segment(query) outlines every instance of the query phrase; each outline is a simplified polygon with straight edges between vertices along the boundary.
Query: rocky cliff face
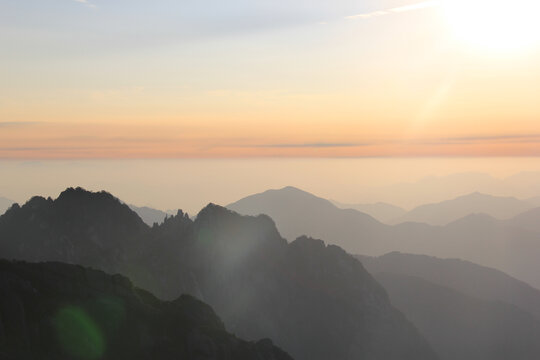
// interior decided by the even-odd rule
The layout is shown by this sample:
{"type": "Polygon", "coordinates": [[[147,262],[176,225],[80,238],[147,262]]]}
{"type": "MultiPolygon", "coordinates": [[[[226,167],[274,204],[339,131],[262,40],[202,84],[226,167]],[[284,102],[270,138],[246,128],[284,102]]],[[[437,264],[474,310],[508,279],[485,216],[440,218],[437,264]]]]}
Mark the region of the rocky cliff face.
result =
{"type": "Polygon", "coordinates": [[[56,260],[96,267],[111,272],[120,271],[144,246],[144,240],[147,236],[148,228],[137,215],[111,195],[105,192],[93,193],[78,188],[65,190],[56,200],[34,197],[22,207],[16,205],[9,209],[0,219],[0,252],[4,258],[16,258],[23,254],[25,259],[31,261],[56,260]]]}
{"type": "Polygon", "coordinates": [[[226,332],[223,324],[210,307],[186,294],[171,302],[160,301],[147,292],[134,288],[128,279],[118,275],[112,276],[102,272],[77,266],[58,263],[33,264],[17,262],[0,261],[0,358],[5,359],[197,359],[239,359],[292,360],[288,355],[274,346],[269,339],[256,342],[245,342],[226,332]]]}
{"type": "Polygon", "coordinates": [[[336,246],[327,246],[321,241],[303,237],[289,244],[281,237],[272,220],[266,216],[251,217],[239,215],[222,207],[210,204],[193,221],[181,212],[160,225],[149,228],[130,210],[107,193],[87,193],[81,189],[70,189],[56,200],[34,199],[20,208],[14,208],[0,219],[0,250],[11,258],[39,261],[54,260],[86,265],[127,275],[137,284],[162,298],[173,299],[184,293],[189,293],[210,304],[223,319],[229,330],[249,340],[269,337],[298,360],[357,359],[435,359],[436,355],[415,328],[400,313],[391,306],[386,293],[355,259],[336,246]],[[70,199],[69,204],[64,204],[62,199],[70,199]]]}

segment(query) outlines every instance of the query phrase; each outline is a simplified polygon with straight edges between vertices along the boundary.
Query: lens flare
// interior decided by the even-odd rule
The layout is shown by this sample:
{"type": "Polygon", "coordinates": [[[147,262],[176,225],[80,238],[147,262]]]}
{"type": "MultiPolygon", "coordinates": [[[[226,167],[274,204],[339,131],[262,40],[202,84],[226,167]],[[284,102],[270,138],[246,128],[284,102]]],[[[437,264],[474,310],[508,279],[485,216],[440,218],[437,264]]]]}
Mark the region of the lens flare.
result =
{"type": "Polygon", "coordinates": [[[58,311],[54,318],[54,326],[59,344],[66,353],[76,359],[87,360],[99,359],[103,356],[105,349],[105,342],[99,328],[91,318],[87,315],[85,311],[80,308],[73,306],[62,308],[58,311]]]}

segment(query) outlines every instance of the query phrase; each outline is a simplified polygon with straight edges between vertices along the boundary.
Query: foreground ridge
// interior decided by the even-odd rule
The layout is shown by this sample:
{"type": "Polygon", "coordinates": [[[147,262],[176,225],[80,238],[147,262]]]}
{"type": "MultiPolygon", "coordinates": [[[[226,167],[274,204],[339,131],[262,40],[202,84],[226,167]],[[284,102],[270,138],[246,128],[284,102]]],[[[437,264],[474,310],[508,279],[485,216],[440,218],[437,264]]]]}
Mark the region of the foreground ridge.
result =
{"type": "Polygon", "coordinates": [[[1,260],[0,268],[0,358],[5,359],[215,359],[231,360],[242,359],[289,360],[293,359],[272,344],[270,340],[247,342],[227,333],[222,322],[209,306],[190,296],[184,295],[171,302],[160,301],[148,292],[135,288],[127,278],[77,266],[59,263],[44,263],[34,264],[1,260]]]}

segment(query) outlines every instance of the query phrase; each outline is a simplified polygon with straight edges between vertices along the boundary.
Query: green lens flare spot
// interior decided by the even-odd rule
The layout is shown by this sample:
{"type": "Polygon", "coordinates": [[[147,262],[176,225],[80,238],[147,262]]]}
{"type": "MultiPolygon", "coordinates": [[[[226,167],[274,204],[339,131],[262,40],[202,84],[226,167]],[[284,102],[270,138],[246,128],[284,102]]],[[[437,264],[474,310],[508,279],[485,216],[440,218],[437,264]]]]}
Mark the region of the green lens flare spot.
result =
{"type": "Polygon", "coordinates": [[[211,244],[213,237],[213,232],[209,229],[205,227],[202,227],[199,231],[197,235],[197,239],[199,244],[203,245],[207,245],[211,244]]]}
{"type": "Polygon", "coordinates": [[[89,360],[98,359],[103,356],[105,348],[105,343],[100,330],[93,320],[87,315],[85,311],[77,307],[71,306],[62,309],[58,311],[54,318],[54,325],[59,343],[62,348],[66,353],[75,358],[85,360],[89,360]]]}

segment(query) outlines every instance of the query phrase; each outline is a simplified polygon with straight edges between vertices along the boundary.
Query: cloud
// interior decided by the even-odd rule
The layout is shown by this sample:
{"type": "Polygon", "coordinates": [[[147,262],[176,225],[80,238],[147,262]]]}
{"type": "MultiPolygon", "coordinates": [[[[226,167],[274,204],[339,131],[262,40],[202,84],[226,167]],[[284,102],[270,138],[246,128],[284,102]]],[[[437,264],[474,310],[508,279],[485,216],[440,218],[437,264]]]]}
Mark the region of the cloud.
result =
{"type": "Polygon", "coordinates": [[[91,3],[87,0],[72,0],[74,1],[84,5],[91,8],[96,8],[96,5],[91,3]]]}
{"type": "Polygon", "coordinates": [[[363,143],[290,143],[286,144],[263,144],[249,145],[246,147],[259,148],[342,148],[351,147],[368,146],[371,144],[363,143]]]}
{"type": "Polygon", "coordinates": [[[383,16],[395,13],[400,13],[412,11],[425,9],[435,7],[440,5],[440,1],[436,0],[430,0],[422,2],[389,9],[385,10],[381,10],[344,17],[347,19],[364,19],[383,16]]]}
{"type": "Polygon", "coordinates": [[[29,126],[43,124],[42,122],[21,121],[9,121],[7,122],[0,122],[0,128],[17,127],[25,126],[29,126]]]}
{"type": "Polygon", "coordinates": [[[459,143],[460,142],[464,143],[487,142],[500,142],[523,143],[540,143],[540,134],[516,134],[514,135],[505,135],[483,136],[474,136],[456,137],[441,139],[442,141],[446,141],[459,143]]]}

